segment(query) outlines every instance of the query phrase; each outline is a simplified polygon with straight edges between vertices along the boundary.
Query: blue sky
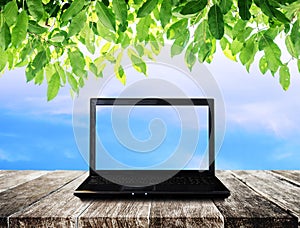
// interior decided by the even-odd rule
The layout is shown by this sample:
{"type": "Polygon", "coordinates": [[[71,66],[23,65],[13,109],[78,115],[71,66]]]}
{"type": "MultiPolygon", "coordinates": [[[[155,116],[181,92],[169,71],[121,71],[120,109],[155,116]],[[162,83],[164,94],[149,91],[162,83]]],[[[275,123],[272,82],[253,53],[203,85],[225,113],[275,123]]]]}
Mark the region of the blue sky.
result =
{"type": "MultiPolygon", "coordinates": [[[[287,92],[283,92],[278,82],[278,77],[273,77],[269,74],[261,76],[255,62],[249,75],[239,63],[232,62],[221,55],[217,54],[212,64],[206,66],[217,82],[223,94],[226,111],[226,129],[223,144],[218,154],[216,163],[218,169],[300,169],[300,104],[299,100],[300,94],[300,78],[295,65],[292,70],[291,87],[287,92]]],[[[88,169],[87,165],[77,146],[72,127],[72,117],[73,101],[69,94],[69,87],[63,88],[56,99],[50,102],[46,102],[46,85],[36,86],[30,83],[26,85],[24,69],[18,69],[10,72],[6,71],[0,78],[0,169],[88,169]]],[[[183,81],[186,79],[173,77],[174,83],[188,91],[187,95],[196,96],[183,81]]],[[[112,87],[106,87],[106,95],[112,95],[124,87],[115,80],[112,87]]],[[[148,78],[152,77],[150,72],[148,78]]]]}

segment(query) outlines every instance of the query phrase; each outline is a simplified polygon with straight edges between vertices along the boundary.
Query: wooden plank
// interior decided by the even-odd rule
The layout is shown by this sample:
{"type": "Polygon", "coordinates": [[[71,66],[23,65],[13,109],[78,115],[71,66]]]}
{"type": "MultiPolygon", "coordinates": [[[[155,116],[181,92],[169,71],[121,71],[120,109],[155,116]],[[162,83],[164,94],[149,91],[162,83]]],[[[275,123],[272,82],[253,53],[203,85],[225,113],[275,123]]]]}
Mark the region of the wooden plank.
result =
{"type": "Polygon", "coordinates": [[[98,200],[92,203],[90,207],[78,218],[78,227],[91,227],[89,228],[98,227],[115,227],[113,228],[122,227],[148,227],[149,221],[149,214],[151,202],[142,200],[119,200],[98,200]]]}
{"type": "Polygon", "coordinates": [[[77,217],[91,204],[92,200],[83,200],[73,195],[74,190],[84,181],[88,174],[86,173],[63,187],[57,191],[40,200],[31,206],[21,211],[16,213],[9,217],[9,223],[11,227],[77,227],[77,217]]]}
{"type": "MultiPolygon", "coordinates": [[[[231,196],[224,200],[214,200],[215,204],[220,211],[224,217],[225,227],[271,227],[275,228],[288,227],[298,227],[297,221],[296,217],[291,215],[284,210],[256,192],[235,177],[234,177],[232,172],[228,171],[218,171],[217,175],[222,182],[229,188],[231,192],[231,196]]],[[[249,175],[249,173],[245,171],[245,175],[249,175]]]]}
{"type": "Polygon", "coordinates": [[[249,186],[262,195],[276,204],[288,211],[290,211],[300,219],[300,187],[294,185],[286,181],[282,181],[277,177],[265,171],[234,171],[235,175],[249,186]]]}
{"type": "Polygon", "coordinates": [[[273,170],[272,173],[278,174],[280,176],[290,182],[300,187],[300,170],[273,170]]]}
{"type": "Polygon", "coordinates": [[[150,227],[224,227],[224,221],[223,217],[219,211],[211,200],[203,200],[175,200],[153,201],[152,203],[150,217],[150,227]]]}
{"type": "Polygon", "coordinates": [[[8,175],[7,174],[15,172],[14,170],[0,170],[0,177],[4,175],[8,175]]]}
{"type": "Polygon", "coordinates": [[[66,171],[54,171],[35,179],[17,186],[17,187],[9,189],[5,191],[0,193],[0,226],[7,226],[8,221],[7,217],[19,211],[24,209],[30,205],[36,202],[40,199],[46,196],[55,191],[69,182],[73,180],[77,177],[83,174],[83,171],[72,171],[74,172],[66,171]]]}
{"type": "Polygon", "coordinates": [[[0,192],[2,192],[10,188],[12,188],[29,181],[44,175],[50,171],[36,171],[26,170],[24,171],[12,171],[2,172],[0,176],[0,192]]]}

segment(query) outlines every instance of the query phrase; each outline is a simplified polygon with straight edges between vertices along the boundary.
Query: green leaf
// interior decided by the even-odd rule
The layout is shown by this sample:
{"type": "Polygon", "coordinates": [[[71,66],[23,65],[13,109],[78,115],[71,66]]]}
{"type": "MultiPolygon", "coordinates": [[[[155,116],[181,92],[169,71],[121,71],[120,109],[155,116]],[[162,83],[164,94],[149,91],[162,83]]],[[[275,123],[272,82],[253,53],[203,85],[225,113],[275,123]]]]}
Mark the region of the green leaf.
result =
{"type": "Polygon", "coordinates": [[[78,83],[78,84],[81,89],[84,85],[84,79],[83,78],[79,78],[78,83]]]}
{"type": "Polygon", "coordinates": [[[197,13],[203,10],[207,4],[208,2],[208,0],[195,0],[193,1],[187,2],[183,7],[181,11],[179,12],[183,15],[186,15],[193,14],[197,13]]]}
{"type": "Polygon", "coordinates": [[[140,18],[144,17],[150,14],[156,6],[158,2],[158,0],[146,0],[146,2],[144,2],[144,3],[138,11],[137,13],[137,17],[140,18]]]}
{"type": "Polygon", "coordinates": [[[56,71],[56,70],[53,64],[50,64],[46,65],[44,69],[45,69],[45,73],[47,81],[48,84],[49,82],[50,81],[52,76],[56,71]]]}
{"type": "Polygon", "coordinates": [[[223,15],[218,5],[213,5],[210,9],[208,13],[208,19],[209,29],[211,33],[216,39],[220,39],[223,37],[224,33],[224,24],[223,15]]]}
{"type": "Polygon", "coordinates": [[[25,62],[26,59],[27,61],[29,55],[30,56],[32,54],[33,50],[31,43],[27,43],[23,49],[21,51],[19,57],[20,55],[19,59],[21,60],[20,63],[25,62]]]}
{"type": "Polygon", "coordinates": [[[73,52],[69,51],[68,54],[70,61],[72,69],[75,74],[80,77],[84,77],[88,74],[87,73],[84,68],[85,68],[85,60],[83,54],[76,48],[73,52]]]}
{"type": "Polygon", "coordinates": [[[2,26],[0,28],[0,49],[6,50],[8,47],[11,41],[11,36],[9,28],[6,22],[4,22],[2,26]]]}
{"type": "Polygon", "coordinates": [[[124,25],[127,23],[127,15],[128,17],[127,10],[127,5],[125,1],[126,0],[113,0],[112,2],[114,13],[115,11],[116,19],[120,21],[121,24],[124,25]]]}
{"type": "Polygon", "coordinates": [[[95,36],[93,30],[88,26],[86,26],[86,30],[87,29],[84,37],[85,39],[85,43],[86,47],[90,53],[94,54],[95,52],[95,36]]]}
{"type": "Polygon", "coordinates": [[[234,39],[231,45],[231,50],[233,55],[235,55],[240,52],[243,47],[243,43],[238,40],[239,39],[234,39]]]}
{"type": "Polygon", "coordinates": [[[298,59],[297,62],[298,70],[300,74],[300,59],[298,59]]]}
{"type": "Polygon", "coordinates": [[[55,65],[55,69],[59,76],[61,80],[63,85],[67,84],[66,83],[66,73],[64,69],[63,69],[59,63],[60,62],[55,62],[54,67],[55,65]]]}
{"type": "Polygon", "coordinates": [[[172,16],[172,10],[171,12],[172,8],[171,1],[169,0],[163,0],[163,2],[162,2],[159,14],[160,20],[163,28],[169,23],[172,16]]]}
{"type": "Polygon", "coordinates": [[[44,15],[44,8],[42,2],[39,0],[26,0],[26,1],[30,15],[37,21],[40,21],[44,15]]]}
{"type": "Polygon", "coordinates": [[[14,62],[16,54],[16,50],[12,49],[10,49],[6,51],[7,55],[8,66],[8,70],[9,70],[13,69],[14,65],[14,62]]]}
{"type": "Polygon", "coordinates": [[[220,4],[219,5],[221,10],[224,15],[227,14],[227,13],[231,8],[233,4],[232,0],[221,0],[220,4]]]}
{"type": "Polygon", "coordinates": [[[150,34],[150,42],[151,40],[150,44],[152,52],[156,55],[157,55],[161,52],[160,51],[161,48],[156,38],[153,34],[150,34]]]}
{"type": "Polygon", "coordinates": [[[77,35],[83,28],[86,22],[86,12],[84,11],[82,11],[74,17],[71,21],[71,23],[69,27],[68,36],[68,37],[72,37],[73,35],[77,35]]]}
{"type": "Polygon", "coordinates": [[[31,66],[32,65],[28,65],[25,70],[26,77],[26,81],[29,82],[35,78],[36,74],[33,73],[33,69],[34,70],[31,66]]]}
{"type": "Polygon", "coordinates": [[[135,49],[138,53],[138,54],[141,58],[144,54],[144,46],[138,43],[134,45],[135,49]]]}
{"type": "Polygon", "coordinates": [[[142,74],[147,75],[147,66],[143,60],[137,55],[133,49],[128,49],[128,55],[130,58],[134,68],[139,72],[144,73],[142,74]]]}
{"type": "Polygon", "coordinates": [[[280,77],[279,80],[282,87],[285,91],[289,88],[290,82],[290,74],[289,69],[287,65],[284,65],[280,67],[279,74],[280,77]]]}
{"type": "Polygon", "coordinates": [[[198,55],[198,59],[200,63],[202,63],[207,60],[207,59],[211,53],[212,49],[212,45],[213,46],[211,42],[205,42],[204,44],[203,42],[199,49],[198,55]]]}
{"type": "Polygon", "coordinates": [[[129,45],[131,41],[131,40],[128,35],[127,33],[121,33],[118,39],[117,43],[120,43],[123,49],[126,49],[129,45]]]}
{"type": "Polygon", "coordinates": [[[96,10],[98,17],[99,21],[107,28],[110,30],[115,31],[116,31],[116,23],[115,18],[112,12],[105,6],[103,2],[97,2],[96,6],[96,10]]]}
{"type": "Polygon", "coordinates": [[[291,40],[295,45],[298,40],[299,40],[300,34],[300,19],[298,19],[298,21],[297,19],[293,25],[290,36],[291,38],[291,40]]]}
{"type": "Polygon", "coordinates": [[[14,0],[7,3],[4,8],[3,13],[6,23],[10,26],[14,25],[17,20],[18,12],[18,7],[15,0],[14,0]]]}
{"type": "Polygon", "coordinates": [[[89,65],[89,69],[97,78],[98,76],[98,71],[96,65],[92,62],[90,62],[89,65]]]}
{"type": "Polygon", "coordinates": [[[183,30],[184,29],[186,28],[188,24],[188,20],[186,19],[182,19],[180,20],[175,23],[171,25],[167,31],[167,38],[170,39],[175,39],[180,36],[183,30]]]}
{"type": "Polygon", "coordinates": [[[238,35],[243,33],[245,29],[247,22],[243,20],[240,19],[239,18],[233,28],[232,35],[233,35],[233,39],[237,38],[238,35]]]}
{"type": "Polygon", "coordinates": [[[185,54],[185,62],[189,69],[191,71],[196,61],[196,56],[194,52],[193,54],[193,50],[194,48],[193,43],[191,43],[188,47],[185,54]]]}
{"type": "Polygon", "coordinates": [[[203,20],[198,26],[195,31],[194,36],[194,42],[201,42],[199,41],[204,42],[208,40],[206,39],[210,39],[212,38],[210,33],[207,20],[203,20]]]}
{"type": "Polygon", "coordinates": [[[70,6],[66,11],[64,11],[61,17],[61,21],[64,22],[66,22],[70,20],[71,19],[81,11],[84,6],[84,4],[85,0],[74,0],[70,6]]]}
{"type": "Polygon", "coordinates": [[[221,47],[225,56],[231,60],[236,61],[236,56],[234,55],[233,54],[231,50],[231,45],[228,40],[224,37],[220,40],[221,47]]]}
{"type": "Polygon", "coordinates": [[[117,79],[119,79],[122,84],[125,85],[126,83],[126,77],[125,72],[122,66],[120,65],[116,65],[115,64],[114,71],[116,75],[117,79]]]}
{"type": "Polygon", "coordinates": [[[175,39],[175,40],[172,46],[171,47],[171,57],[172,57],[179,54],[183,51],[187,44],[189,40],[190,36],[189,30],[186,29],[184,33],[182,35],[175,39]]]}
{"type": "Polygon", "coordinates": [[[65,35],[62,33],[58,33],[54,34],[51,38],[50,41],[56,43],[62,43],[65,39],[65,35]]]}
{"type": "Polygon", "coordinates": [[[153,20],[151,18],[149,14],[147,17],[141,18],[136,27],[137,35],[137,37],[140,42],[145,41],[147,41],[149,36],[149,29],[151,24],[153,20]]]}
{"type": "Polygon", "coordinates": [[[241,63],[246,66],[247,71],[249,72],[250,67],[254,60],[255,55],[257,51],[257,46],[255,42],[253,35],[252,37],[247,40],[246,43],[245,47],[241,50],[241,52],[239,56],[241,63]]]}
{"type": "Polygon", "coordinates": [[[12,44],[14,47],[18,47],[25,39],[27,34],[28,22],[28,16],[26,12],[24,10],[18,15],[17,20],[15,27],[13,27],[12,32],[12,44]]]}
{"type": "Polygon", "coordinates": [[[254,0],[255,4],[260,8],[261,8],[262,12],[266,15],[272,18],[273,17],[274,17],[272,10],[272,7],[267,0],[254,0]]]}
{"type": "Polygon", "coordinates": [[[31,64],[30,64],[33,69],[33,71],[31,71],[35,74],[41,70],[48,62],[47,55],[45,50],[43,50],[39,52],[35,57],[31,64]]]}
{"type": "Polygon", "coordinates": [[[97,30],[100,36],[106,40],[110,42],[115,42],[116,38],[116,37],[115,33],[112,32],[108,29],[100,22],[98,22],[97,25],[97,30]]]}
{"type": "Polygon", "coordinates": [[[292,56],[296,58],[298,58],[298,56],[296,50],[289,34],[287,37],[286,35],[285,43],[288,51],[291,55],[292,56]]]}
{"type": "Polygon", "coordinates": [[[3,71],[7,64],[7,55],[5,51],[3,51],[0,47],[0,57],[1,55],[0,62],[0,73],[3,71]]]}
{"type": "Polygon", "coordinates": [[[100,52],[102,55],[105,55],[109,50],[111,46],[111,43],[107,42],[109,43],[105,43],[101,49],[100,52]]]}
{"type": "Polygon", "coordinates": [[[47,101],[49,101],[55,98],[57,95],[60,88],[60,79],[58,73],[54,73],[51,77],[51,78],[48,84],[47,97],[47,101]]]}
{"type": "Polygon", "coordinates": [[[245,27],[243,31],[237,34],[236,38],[241,42],[243,42],[249,37],[253,30],[253,28],[249,27],[245,27]]]}
{"type": "Polygon", "coordinates": [[[262,74],[265,74],[267,72],[268,68],[268,64],[266,60],[266,57],[264,56],[262,56],[259,62],[259,68],[262,74]]]}
{"type": "Polygon", "coordinates": [[[290,22],[290,21],[282,12],[278,10],[273,8],[272,11],[277,20],[285,24],[289,24],[290,22]]]}
{"type": "Polygon", "coordinates": [[[78,91],[78,83],[76,79],[75,79],[71,73],[67,72],[67,79],[69,84],[74,92],[78,93],[79,89],[78,91]]]}
{"type": "Polygon", "coordinates": [[[268,41],[268,42],[264,48],[265,56],[266,56],[266,60],[268,64],[268,67],[273,75],[276,73],[280,65],[282,65],[280,58],[281,56],[281,52],[279,47],[272,41],[268,41]]]}
{"type": "Polygon", "coordinates": [[[251,14],[250,11],[249,11],[252,4],[252,0],[238,0],[238,4],[239,12],[240,17],[244,20],[249,20],[251,18],[251,14]]]}
{"type": "Polygon", "coordinates": [[[43,83],[44,77],[44,70],[43,69],[39,71],[36,75],[34,79],[34,83],[37,85],[41,85],[43,83]]]}
{"type": "Polygon", "coordinates": [[[38,34],[36,35],[42,34],[48,31],[48,28],[43,27],[39,25],[36,21],[30,20],[28,23],[28,31],[31,33],[38,34]]]}

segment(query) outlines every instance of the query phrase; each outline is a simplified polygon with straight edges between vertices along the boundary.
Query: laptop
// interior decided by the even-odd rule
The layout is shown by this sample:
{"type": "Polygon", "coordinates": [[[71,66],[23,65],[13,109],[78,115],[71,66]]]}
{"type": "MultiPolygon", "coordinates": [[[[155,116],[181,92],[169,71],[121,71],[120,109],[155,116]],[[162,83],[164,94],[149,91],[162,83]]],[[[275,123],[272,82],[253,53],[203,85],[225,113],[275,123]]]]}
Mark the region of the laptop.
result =
{"type": "Polygon", "coordinates": [[[75,190],[74,195],[83,198],[152,198],[227,198],[231,193],[226,187],[215,175],[215,114],[214,99],[208,98],[90,98],[90,134],[89,157],[89,175],[79,187],[75,190]]]}

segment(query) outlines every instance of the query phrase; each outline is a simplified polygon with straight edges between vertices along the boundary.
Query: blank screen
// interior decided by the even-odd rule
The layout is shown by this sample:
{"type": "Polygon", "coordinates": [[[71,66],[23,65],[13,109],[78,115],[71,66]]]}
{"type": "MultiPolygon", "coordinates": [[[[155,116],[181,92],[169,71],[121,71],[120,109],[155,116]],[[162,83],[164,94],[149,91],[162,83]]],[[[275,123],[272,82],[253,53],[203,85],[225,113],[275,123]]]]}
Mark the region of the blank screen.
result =
{"type": "Polygon", "coordinates": [[[154,106],[149,105],[145,106],[96,106],[96,170],[133,170],[137,169],[150,170],[175,170],[190,169],[201,170],[208,169],[208,106],[154,106]]]}

